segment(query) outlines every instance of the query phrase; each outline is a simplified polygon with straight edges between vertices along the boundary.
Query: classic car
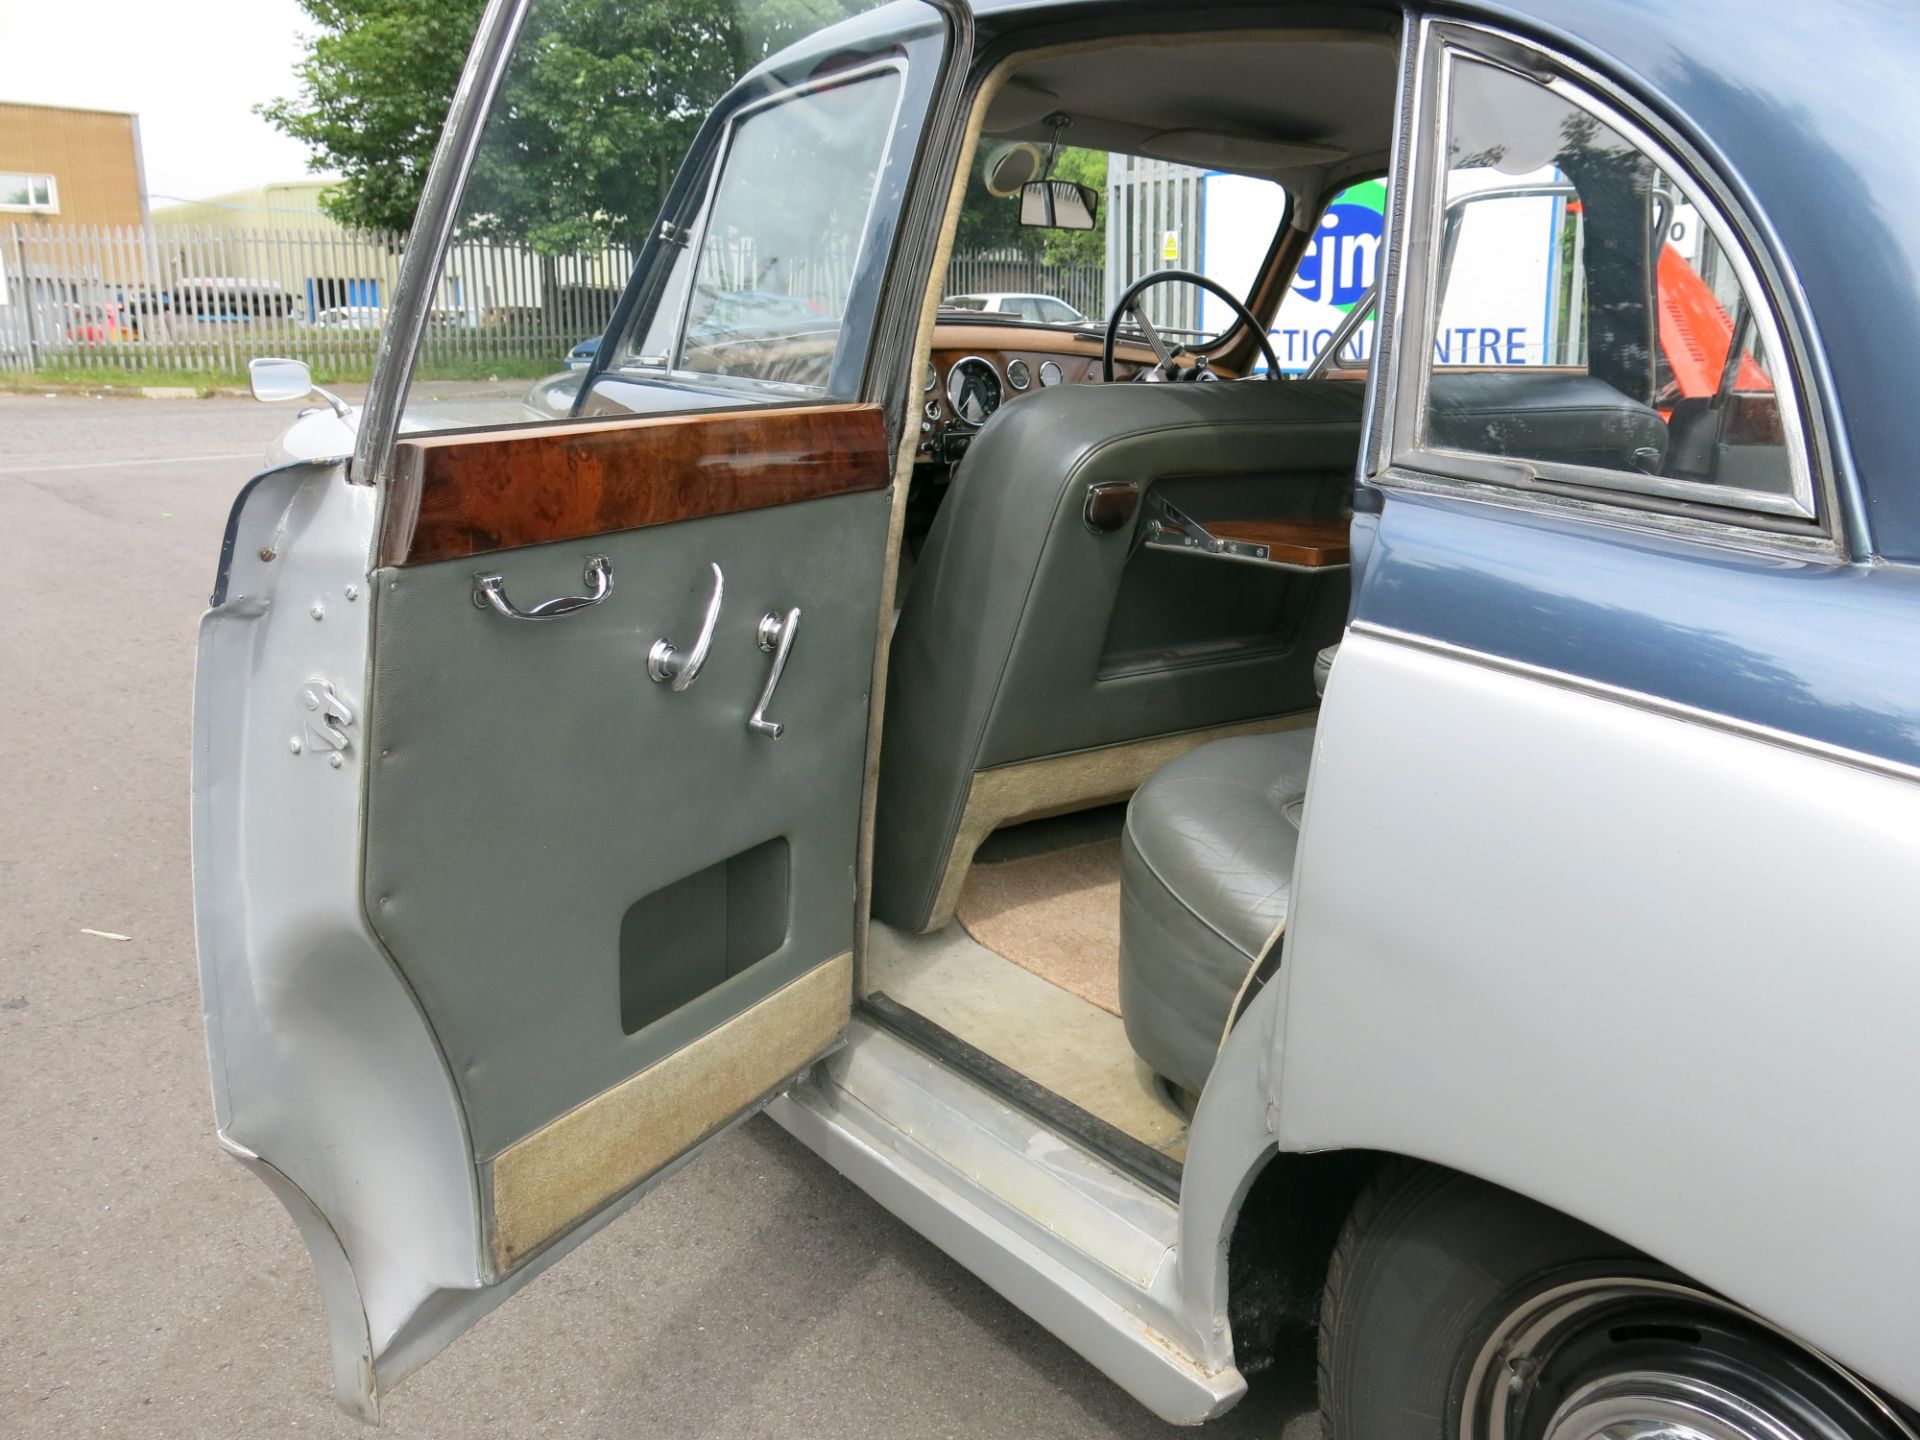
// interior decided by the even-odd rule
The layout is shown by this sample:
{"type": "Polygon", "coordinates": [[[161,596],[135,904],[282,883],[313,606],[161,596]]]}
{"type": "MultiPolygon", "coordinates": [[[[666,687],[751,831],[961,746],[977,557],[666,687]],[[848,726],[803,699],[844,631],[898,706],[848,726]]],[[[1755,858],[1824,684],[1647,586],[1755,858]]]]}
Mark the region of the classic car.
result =
{"type": "MultiPolygon", "coordinates": [[[[488,200],[468,187],[529,71],[613,35],[581,0],[492,0],[447,118],[363,409],[313,410],[235,504],[198,645],[193,808],[197,932],[219,1142],[283,1201],[313,1255],[341,1407],[374,1420],[383,1394],[744,1115],[763,1111],[1165,1419],[1196,1424],[1227,1411],[1291,1337],[1318,1336],[1324,1417],[1334,1440],[1874,1440],[1916,1436],[1920,1046],[1920,504],[1906,376],[1920,371],[1920,210],[1893,163],[1912,140],[1920,35],[1895,7],[1571,0],[1226,7],[1075,0],[897,0],[754,60],[701,126],[590,362],[514,424],[454,399],[422,416],[414,371],[445,255],[488,200]],[[1112,305],[1095,331],[941,310],[955,233],[1001,146],[1050,147],[1063,135],[1124,165],[1218,180],[1217,239],[1242,268],[1161,271],[1159,215],[1104,203],[1112,305]]],[[[629,128],[651,89],[622,83],[606,123],[629,128]]],[[[302,394],[299,367],[278,362],[262,390],[302,394]]]]}

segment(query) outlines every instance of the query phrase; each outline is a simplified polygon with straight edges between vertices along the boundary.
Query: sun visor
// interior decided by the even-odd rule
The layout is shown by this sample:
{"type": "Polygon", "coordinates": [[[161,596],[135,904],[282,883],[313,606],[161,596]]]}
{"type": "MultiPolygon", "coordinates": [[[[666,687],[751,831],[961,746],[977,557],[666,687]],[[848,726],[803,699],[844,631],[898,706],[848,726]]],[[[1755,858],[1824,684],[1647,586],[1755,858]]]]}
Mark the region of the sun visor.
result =
{"type": "Polygon", "coordinates": [[[1337,147],[1307,142],[1259,138],[1198,129],[1178,129],[1155,132],[1139,144],[1139,152],[1147,157],[1205,168],[1256,174],[1330,164],[1345,158],[1348,152],[1337,147]]]}
{"type": "Polygon", "coordinates": [[[1006,135],[1036,125],[1058,109],[1058,98],[1054,93],[1015,76],[1008,80],[991,102],[982,128],[989,134],[1006,135]]]}

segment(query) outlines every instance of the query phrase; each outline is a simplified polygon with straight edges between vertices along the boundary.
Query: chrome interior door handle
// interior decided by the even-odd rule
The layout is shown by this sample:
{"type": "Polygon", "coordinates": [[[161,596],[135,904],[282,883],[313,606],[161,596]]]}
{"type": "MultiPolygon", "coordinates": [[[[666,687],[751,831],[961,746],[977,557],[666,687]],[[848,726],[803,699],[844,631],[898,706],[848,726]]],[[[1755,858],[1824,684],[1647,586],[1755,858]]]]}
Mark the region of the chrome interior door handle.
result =
{"type": "Polygon", "coordinates": [[[671,691],[685,691],[697,678],[709,654],[722,604],[724,578],[720,565],[710,562],[713,578],[713,589],[705,611],[700,631],[691,652],[683,654],[666,638],[657,639],[647,655],[647,673],[654,682],[671,682],[671,691]]]}
{"type": "Polygon", "coordinates": [[[760,650],[774,654],[770,671],[758,701],[747,723],[751,731],[777,739],[784,733],[784,724],[766,719],[765,713],[779,683],[790,654],[801,612],[794,606],[783,618],[771,611],[762,616],[757,629],[757,640],[760,650]]]}
{"type": "Polygon", "coordinates": [[[489,608],[508,618],[527,620],[555,618],[576,612],[604,601],[612,591],[613,579],[610,560],[604,556],[592,556],[585,564],[584,577],[592,591],[586,595],[557,597],[524,610],[515,607],[504,594],[504,577],[498,573],[476,577],[473,599],[476,606],[483,609],[489,608]]]}

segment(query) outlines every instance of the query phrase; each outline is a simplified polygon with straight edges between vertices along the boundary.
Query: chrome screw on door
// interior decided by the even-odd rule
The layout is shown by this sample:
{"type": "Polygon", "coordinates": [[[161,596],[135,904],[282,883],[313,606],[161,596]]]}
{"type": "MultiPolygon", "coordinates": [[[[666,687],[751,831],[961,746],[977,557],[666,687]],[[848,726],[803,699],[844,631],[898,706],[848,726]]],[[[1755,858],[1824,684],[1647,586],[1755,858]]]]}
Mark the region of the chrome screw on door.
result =
{"type": "Polygon", "coordinates": [[[697,678],[708,656],[722,605],[724,576],[718,563],[710,563],[713,579],[713,589],[705,611],[700,631],[691,651],[683,655],[672,642],[664,637],[656,641],[649,651],[646,666],[649,677],[656,682],[671,682],[671,691],[685,691],[697,678]]]}

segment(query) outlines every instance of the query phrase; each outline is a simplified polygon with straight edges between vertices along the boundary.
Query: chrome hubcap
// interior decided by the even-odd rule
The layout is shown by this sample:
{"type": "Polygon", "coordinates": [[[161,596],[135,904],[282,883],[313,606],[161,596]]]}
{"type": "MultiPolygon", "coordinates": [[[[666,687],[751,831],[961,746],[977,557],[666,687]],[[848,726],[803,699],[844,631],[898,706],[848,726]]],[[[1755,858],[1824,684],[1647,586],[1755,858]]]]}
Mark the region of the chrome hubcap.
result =
{"type": "Polygon", "coordinates": [[[1690,1285],[1651,1277],[1610,1276],[1576,1281],[1530,1296],[1495,1326],[1467,1374],[1457,1431],[1462,1440],[1812,1440],[1842,1433],[1815,1418],[1785,1392],[1763,1381],[1743,1382],[1737,1365],[1703,1369],[1697,1362],[1704,1333],[1757,1337],[1779,1357],[1824,1374],[1831,1385],[1856,1397],[1875,1434],[1920,1440],[1857,1379],[1753,1314],[1690,1285]],[[1632,1328],[1675,1335],[1670,1353],[1609,1351],[1605,1342],[1613,1327],[1624,1322],[1632,1328]],[[1542,1425],[1543,1407],[1554,1406],[1542,1425]]]}
{"type": "Polygon", "coordinates": [[[1627,1373],[1596,1382],[1568,1397],[1549,1423],[1543,1440],[1798,1440],[1796,1432],[1729,1392],[1699,1380],[1662,1373],[1627,1373]]]}

